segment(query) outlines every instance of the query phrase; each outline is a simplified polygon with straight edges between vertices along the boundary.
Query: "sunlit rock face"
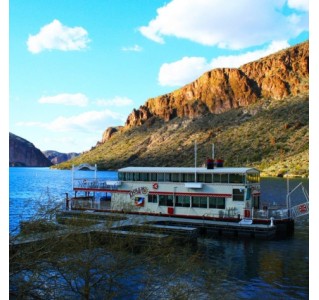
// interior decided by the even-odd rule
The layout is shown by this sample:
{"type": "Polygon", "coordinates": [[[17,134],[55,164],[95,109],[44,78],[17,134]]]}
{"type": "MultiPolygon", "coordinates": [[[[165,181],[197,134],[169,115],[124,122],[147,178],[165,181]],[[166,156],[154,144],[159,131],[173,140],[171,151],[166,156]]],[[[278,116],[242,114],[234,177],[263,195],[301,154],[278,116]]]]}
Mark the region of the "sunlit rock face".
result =
{"type": "Polygon", "coordinates": [[[226,68],[214,69],[205,73],[195,81],[171,93],[148,99],[145,104],[134,110],[128,117],[124,128],[129,128],[141,125],[154,116],[158,117],[166,121],[171,120],[176,117],[195,118],[207,113],[216,114],[222,113],[231,109],[235,108],[248,106],[263,98],[269,98],[273,100],[281,100],[287,97],[302,94],[308,94],[309,88],[309,41],[294,46],[253,62],[246,64],[239,68],[226,68]]]}

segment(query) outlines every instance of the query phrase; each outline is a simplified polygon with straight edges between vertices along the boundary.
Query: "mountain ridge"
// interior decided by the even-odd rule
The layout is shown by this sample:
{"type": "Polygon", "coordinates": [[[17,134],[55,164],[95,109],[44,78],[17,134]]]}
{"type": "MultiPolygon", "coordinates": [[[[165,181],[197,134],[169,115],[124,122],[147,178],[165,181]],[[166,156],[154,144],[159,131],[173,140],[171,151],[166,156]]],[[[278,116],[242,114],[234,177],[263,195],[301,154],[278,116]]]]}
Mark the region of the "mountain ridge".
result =
{"type": "Polygon", "coordinates": [[[258,60],[245,64],[239,68],[217,68],[206,72],[196,80],[170,93],[153,98],[148,99],[138,110],[134,109],[127,119],[125,125],[124,130],[128,128],[141,125],[144,122],[154,116],[161,118],[168,121],[176,117],[197,117],[205,113],[222,113],[230,109],[246,106],[256,102],[262,98],[271,98],[275,100],[280,100],[290,95],[295,96],[301,93],[307,93],[309,89],[309,41],[305,42],[267,56],[258,60]]]}
{"type": "Polygon", "coordinates": [[[12,167],[50,167],[52,164],[39,149],[34,146],[34,144],[27,140],[10,132],[9,133],[9,166],[12,167]]]}
{"type": "Polygon", "coordinates": [[[77,156],[81,154],[73,152],[69,153],[63,153],[53,150],[46,150],[41,152],[50,160],[53,165],[58,164],[64,162],[77,156]]]}
{"type": "MultiPolygon", "coordinates": [[[[194,166],[193,158],[194,140],[204,150],[213,142],[225,160],[225,165],[246,165],[259,167],[266,175],[281,176],[287,171],[302,176],[308,176],[309,154],[309,41],[305,42],[244,65],[237,69],[221,68],[208,71],[191,83],[168,94],[148,99],[139,109],[135,109],[128,117],[124,127],[106,129],[103,140],[93,149],[70,161],[56,166],[60,168],[69,168],[71,163],[76,164],[85,162],[97,164],[103,169],[116,169],[120,167],[132,165],[137,166],[145,165],[154,166],[194,166]],[[297,164],[298,159],[301,165],[297,164]]],[[[199,150],[200,161],[204,161],[209,151],[199,150]]]]}

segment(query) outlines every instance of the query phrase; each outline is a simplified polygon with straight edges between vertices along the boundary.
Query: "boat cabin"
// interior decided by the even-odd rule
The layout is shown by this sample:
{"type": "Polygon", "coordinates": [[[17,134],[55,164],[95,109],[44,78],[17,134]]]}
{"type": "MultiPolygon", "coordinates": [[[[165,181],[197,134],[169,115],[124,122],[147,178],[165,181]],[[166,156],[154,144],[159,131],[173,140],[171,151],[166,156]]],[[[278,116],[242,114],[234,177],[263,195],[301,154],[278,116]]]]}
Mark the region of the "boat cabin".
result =
{"type": "Polygon", "coordinates": [[[111,205],[112,209],[118,210],[124,207],[133,209],[142,212],[148,212],[164,214],[221,216],[221,215],[247,217],[252,207],[258,209],[260,200],[260,174],[259,170],[252,168],[213,168],[215,169],[201,168],[161,167],[126,167],[118,170],[118,175],[117,190],[112,192],[111,205]]]}

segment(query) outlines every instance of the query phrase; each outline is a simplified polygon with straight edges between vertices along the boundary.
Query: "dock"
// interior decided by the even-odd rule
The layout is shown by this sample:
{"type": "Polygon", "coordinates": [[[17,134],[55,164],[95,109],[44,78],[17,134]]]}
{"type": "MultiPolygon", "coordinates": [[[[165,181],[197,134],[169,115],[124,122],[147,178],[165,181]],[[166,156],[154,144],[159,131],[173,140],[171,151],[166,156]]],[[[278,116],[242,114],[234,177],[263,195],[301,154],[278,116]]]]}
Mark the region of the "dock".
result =
{"type": "Polygon", "coordinates": [[[58,213],[56,217],[56,222],[62,228],[59,230],[55,230],[53,234],[49,232],[45,233],[29,234],[10,241],[10,251],[15,251],[21,247],[29,246],[33,244],[37,244],[52,240],[53,238],[62,240],[69,235],[87,235],[89,232],[100,244],[106,244],[111,242],[113,238],[130,242],[133,249],[150,243],[163,244],[168,242],[180,245],[196,245],[199,237],[217,237],[238,238],[273,239],[276,235],[276,225],[254,224],[248,220],[248,222],[233,222],[206,220],[183,218],[175,218],[163,216],[124,214],[105,212],[95,212],[91,210],[83,211],[73,211],[65,210],[58,213]]]}
{"type": "Polygon", "coordinates": [[[258,224],[254,224],[251,219],[246,222],[234,222],[220,221],[201,219],[178,218],[163,216],[128,214],[123,214],[108,212],[80,211],[64,211],[59,214],[59,219],[75,217],[81,213],[83,215],[91,219],[103,220],[103,218],[106,220],[113,217],[122,218],[126,218],[117,222],[113,222],[112,229],[123,229],[126,231],[139,231],[142,226],[144,231],[153,232],[159,232],[175,236],[176,238],[183,236],[189,240],[194,239],[197,239],[200,235],[234,237],[244,237],[266,239],[271,239],[275,237],[278,229],[276,225],[258,224]]]}

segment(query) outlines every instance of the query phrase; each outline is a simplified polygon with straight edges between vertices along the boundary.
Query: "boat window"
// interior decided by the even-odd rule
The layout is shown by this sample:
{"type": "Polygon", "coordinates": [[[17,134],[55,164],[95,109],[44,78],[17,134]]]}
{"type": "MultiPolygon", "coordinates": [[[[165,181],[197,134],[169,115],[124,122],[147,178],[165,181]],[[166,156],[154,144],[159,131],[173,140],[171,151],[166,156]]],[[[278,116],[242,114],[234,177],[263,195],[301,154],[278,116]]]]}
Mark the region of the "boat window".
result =
{"type": "Polygon", "coordinates": [[[149,181],[149,174],[147,173],[140,173],[140,180],[143,181],[149,181]]]}
{"type": "Polygon", "coordinates": [[[190,207],[190,197],[188,196],[176,196],[175,199],[175,206],[182,207],[190,207]]]}
{"type": "Polygon", "coordinates": [[[221,183],[228,183],[229,182],[228,179],[228,174],[221,174],[221,183]]]}
{"type": "Polygon", "coordinates": [[[217,208],[220,209],[225,209],[225,198],[218,198],[217,201],[217,208]]]}
{"type": "Polygon", "coordinates": [[[173,206],[173,195],[159,195],[159,205],[162,206],[173,206]]]}
{"type": "Polygon", "coordinates": [[[157,176],[157,181],[162,182],[164,181],[164,173],[158,173],[157,176]]]}
{"type": "Polygon", "coordinates": [[[172,173],[171,176],[171,181],[174,182],[179,182],[180,180],[180,176],[179,175],[181,174],[177,173],[172,173]]]}
{"type": "Polygon", "coordinates": [[[233,189],[233,201],[244,201],[244,196],[245,190],[243,189],[233,189]]]}
{"type": "Polygon", "coordinates": [[[212,183],[212,175],[210,174],[205,174],[205,177],[204,182],[207,183],[212,183]]]}
{"type": "Polygon", "coordinates": [[[196,196],[192,196],[192,207],[208,208],[207,207],[207,197],[196,196]]]}
{"type": "Polygon", "coordinates": [[[140,173],[134,173],[134,179],[132,180],[136,181],[140,181],[140,173]]]}
{"type": "Polygon", "coordinates": [[[127,173],[126,176],[127,181],[133,181],[133,174],[135,173],[127,173]]]}
{"type": "Polygon", "coordinates": [[[157,195],[155,195],[149,194],[148,197],[148,202],[151,203],[157,203],[157,195]]]}
{"type": "Polygon", "coordinates": [[[220,174],[213,174],[213,182],[216,183],[220,183],[220,174]]]}
{"type": "Polygon", "coordinates": [[[217,202],[217,198],[215,197],[210,197],[208,198],[209,200],[209,208],[216,208],[217,202]]]}
{"type": "Polygon", "coordinates": [[[191,173],[187,174],[187,181],[190,182],[194,182],[195,180],[195,174],[194,173],[191,173]]]}
{"type": "Polygon", "coordinates": [[[119,180],[125,181],[125,173],[119,172],[118,175],[119,180]]]}
{"type": "Polygon", "coordinates": [[[205,182],[205,174],[197,174],[197,182],[205,182]]]}
{"type": "Polygon", "coordinates": [[[151,173],[150,175],[151,181],[157,181],[157,173],[151,173]]]}
{"type": "Polygon", "coordinates": [[[245,183],[245,176],[242,174],[229,174],[229,182],[232,183],[245,183]]]}
{"type": "Polygon", "coordinates": [[[170,182],[171,180],[171,174],[169,173],[165,173],[165,180],[166,182],[170,182]]]}
{"type": "Polygon", "coordinates": [[[209,208],[212,208],[225,209],[225,198],[221,197],[209,197],[209,208]]]}
{"type": "Polygon", "coordinates": [[[187,174],[186,173],[182,173],[181,176],[181,182],[187,182],[187,174]]]}
{"type": "Polygon", "coordinates": [[[259,183],[260,181],[260,177],[259,173],[247,173],[247,183],[259,183]]]}

